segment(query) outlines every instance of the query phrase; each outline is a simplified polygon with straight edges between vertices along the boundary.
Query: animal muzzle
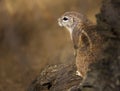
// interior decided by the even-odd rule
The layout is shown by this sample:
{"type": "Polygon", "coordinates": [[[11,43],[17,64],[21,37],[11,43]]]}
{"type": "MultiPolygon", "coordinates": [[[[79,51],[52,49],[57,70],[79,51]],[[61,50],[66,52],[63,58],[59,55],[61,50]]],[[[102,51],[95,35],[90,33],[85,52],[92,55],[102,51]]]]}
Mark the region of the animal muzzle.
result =
{"type": "Polygon", "coordinates": [[[59,20],[58,18],[58,25],[62,27],[63,25],[60,18],[59,20]]]}

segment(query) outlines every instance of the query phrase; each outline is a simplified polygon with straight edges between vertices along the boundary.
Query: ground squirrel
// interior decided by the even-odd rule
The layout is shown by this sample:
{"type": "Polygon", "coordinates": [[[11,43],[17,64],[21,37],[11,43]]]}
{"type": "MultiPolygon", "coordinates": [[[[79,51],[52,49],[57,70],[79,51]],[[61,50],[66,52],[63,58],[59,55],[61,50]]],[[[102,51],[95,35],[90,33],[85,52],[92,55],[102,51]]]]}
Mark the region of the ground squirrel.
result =
{"type": "Polygon", "coordinates": [[[67,12],[63,14],[58,20],[59,25],[64,27],[67,28],[67,29],[70,33],[71,38],[73,42],[74,48],[76,52],[76,61],[77,71],[76,71],[79,76],[83,77],[85,76],[87,71],[89,70],[88,68],[90,64],[100,59],[101,58],[100,54],[101,55],[102,48],[101,44],[102,46],[102,37],[97,33],[95,25],[93,25],[93,24],[89,19],[88,20],[86,16],[80,13],[74,12],[67,12]]]}

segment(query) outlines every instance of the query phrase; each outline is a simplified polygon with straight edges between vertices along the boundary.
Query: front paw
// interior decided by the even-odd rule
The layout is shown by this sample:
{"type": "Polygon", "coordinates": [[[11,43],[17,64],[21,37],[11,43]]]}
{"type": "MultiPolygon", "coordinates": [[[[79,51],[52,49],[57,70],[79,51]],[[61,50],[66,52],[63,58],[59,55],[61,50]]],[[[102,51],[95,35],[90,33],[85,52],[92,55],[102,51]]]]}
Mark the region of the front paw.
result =
{"type": "Polygon", "coordinates": [[[78,76],[83,77],[83,76],[77,69],[76,74],[78,76]]]}

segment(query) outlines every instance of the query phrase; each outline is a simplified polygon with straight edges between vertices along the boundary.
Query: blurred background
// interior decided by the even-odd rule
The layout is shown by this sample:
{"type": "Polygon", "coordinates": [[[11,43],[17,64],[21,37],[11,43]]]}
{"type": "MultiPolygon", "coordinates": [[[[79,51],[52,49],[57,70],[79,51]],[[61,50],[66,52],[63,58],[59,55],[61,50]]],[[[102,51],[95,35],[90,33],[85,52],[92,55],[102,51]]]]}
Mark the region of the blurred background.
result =
{"type": "Polygon", "coordinates": [[[57,23],[57,18],[59,18],[64,12],[69,11],[77,11],[86,14],[89,18],[89,19],[95,23],[96,23],[95,16],[99,11],[101,3],[101,0],[0,0],[0,91],[25,91],[29,85],[40,72],[43,69],[48,65],[60,64],[61,63],[66,63],[74,61],[73,50],[72,43],[70,39],[69,34],[66,30],[66,29],[59,27],[57,23]]]}

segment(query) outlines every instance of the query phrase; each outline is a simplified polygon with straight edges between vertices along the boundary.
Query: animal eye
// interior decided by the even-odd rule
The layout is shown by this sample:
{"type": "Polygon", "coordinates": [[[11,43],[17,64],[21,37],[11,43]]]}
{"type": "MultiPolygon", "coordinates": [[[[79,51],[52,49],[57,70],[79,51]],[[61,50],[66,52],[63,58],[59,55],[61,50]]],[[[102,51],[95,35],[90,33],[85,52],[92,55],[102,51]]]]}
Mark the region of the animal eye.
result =
{"type": "Polygon", "coordinates": [[[63,20],[66,21],[69,19],[66,17],[64,17],[63,20]]]}

